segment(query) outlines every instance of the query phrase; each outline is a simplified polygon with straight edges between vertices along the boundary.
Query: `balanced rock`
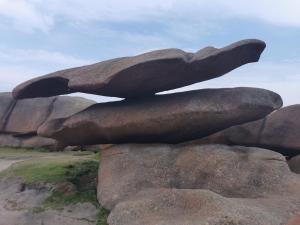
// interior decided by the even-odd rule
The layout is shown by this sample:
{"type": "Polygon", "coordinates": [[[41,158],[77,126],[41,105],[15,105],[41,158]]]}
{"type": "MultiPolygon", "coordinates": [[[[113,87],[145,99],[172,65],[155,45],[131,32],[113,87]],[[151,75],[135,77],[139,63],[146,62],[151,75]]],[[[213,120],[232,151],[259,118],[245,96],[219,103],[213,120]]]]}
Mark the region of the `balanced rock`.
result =
{"type": "Polygon", "coordinates": [[[258,198],[254,199],[244,198],[227,198],[208,190],[186,189],[149,189],[140,192],[126,201],[119,203],[112,211],[108,219],[108,225],[202,225],[299,225],[300,218],[294,215],[296,211],[300,209],[300,200],[299,196],[282,196],[278,195],[258,198]]]}
{"type": "Polygon", "coordinates": [[[298,174],[300,174],[300,155],[298,155],[294,157],[289,160],[288,163],[291,170],[292,171],[298,174]]]}
{"type": "Polygon", "coordinates": [[[282,101],[279,95],[273,92],[262,89],[250,88],[231,88],[227,89],[208,89],[164,95],[158,95],[140,99],[131,99],[115,102],[95,104],[91,107],[68,118],[52,120],[42,125],[38,131],[39,135],[65,141],[67,143],[71,145],[86,144],[110,144],[134,142],[137,143],[177,143],[203,137],[236,124],[240,124],[246,122],[256,120],[265,116],[282,105],[282,101]]]}
{"type": "Polygon", "coordinates": [[[55,140],[36,136],[38,128],[44,123],[50,120],[54,119],[67,117],[85,109],[96,102],[78,97],[73,97],[61,96],[57,97],[41,98],[18,100],[13,99],[11,93],[0,93],[0,146],[13,147],[38,147],[59,146],[59,143],[55,140]]]}
{"type": "Polygon", "coordinates": [[[292,105],[281,109],[260,120],[232,127],[219,132],[210,136],[193,142],[193,143],[198,144],[215,143],[233,145],[240,145],[261,147],[280,152],[287,156],[292,156],[300,153],[300,105],[292,105]]]}
{"type": "MultiPolygon", "coordinates": [[[[182,189],[204,189],[212,191],[225,197],[236,198],[259,198],[263,196],[277,194],[289,196],[297,192],[300,203],[300,177],[290,171],[285,159],[281,154],[264,149],[247,147],[235,146],[231,147],[223,145],[168,145],[152,144],[145,145],[129,144],[127,145],[116,145],[102,152],[98,181],[98,199],[101,205],[108,209],[112,209],[119,203],[127,200],[141,191],[149,189],[169,188],[182,189]]],[[[190,203],[197,204],[196,200],[190,203]]],[[[130,206],[127,210],[131,210],[130,206]]]]}
{"type": "Polygon", "coordinates": [[[173,89],[218,77],[236,68],[245,64],[258,61],[262,52],[265,48],[265,43],[259,40],[243,40],[220,49],[209,47],[203,49],[195,53],[188,53],[178,49],[167,49],[155,51],[132,57],[127,57],[114,59],[86,66],[64,70],[30,80],[16,87],[13,92],[15,98],[19,99],[24,98],[45,97],[76,92],[82,92],[107,96],[119,97],[123,98],[147,96],[155,93],[173,89]]]}

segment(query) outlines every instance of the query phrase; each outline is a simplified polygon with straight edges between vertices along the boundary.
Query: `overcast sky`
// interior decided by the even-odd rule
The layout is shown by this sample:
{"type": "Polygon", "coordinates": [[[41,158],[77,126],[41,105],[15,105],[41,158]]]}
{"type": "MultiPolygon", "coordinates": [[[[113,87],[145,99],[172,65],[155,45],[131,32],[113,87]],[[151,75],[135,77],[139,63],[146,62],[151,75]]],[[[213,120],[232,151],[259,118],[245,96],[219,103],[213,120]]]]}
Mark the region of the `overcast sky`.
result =
{"type": "MultiPolygon", "coordinates": [[[[248,38],[257,38],[263,40],[267,43],[267,47],[259,63],[246,65],[220,78],[186,87],[179,90],[243,86],[261,87],[275,91],[281,95],[286,105],[300,103],[300,0],[167,0],[41,0],[0,0],[0,91],[11,91],[14,86],[28,79],[62,69],[91,63],[117,57],[135,55],[146,51],[163,48],[180,48],[187,51],[195,51],[206,46],[222,47],[238,40],[248,38]]],[[[107,101],[111,98],[95,97],[99,101],[107,101]]]]}

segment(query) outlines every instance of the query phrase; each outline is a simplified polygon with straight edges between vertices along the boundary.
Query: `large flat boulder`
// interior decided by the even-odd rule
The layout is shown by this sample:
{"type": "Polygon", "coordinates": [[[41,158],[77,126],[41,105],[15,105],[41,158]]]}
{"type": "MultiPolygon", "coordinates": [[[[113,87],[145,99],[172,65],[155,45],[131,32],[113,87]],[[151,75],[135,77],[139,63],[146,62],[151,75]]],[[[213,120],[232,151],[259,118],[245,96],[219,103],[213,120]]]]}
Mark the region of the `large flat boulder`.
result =
{"type": "Polygon", "coordinates": [[[186,189],[150,189],[141,192],[127,200],[118,204],[112,211],[108,219],[108,225],[299,225],[299,216],[295,216],[295,212],[299,212],[300,208],[300,200],[299,196],[282,196],[278,195],[253,199],[245,198],[227,198],[208,190],[186,189]]]}
{"type": "Polygon", "coordinates": [[[12,134],[17,135],[27,135],[36,134],[39,127],[44,123],[50,120],[54,119],[67,117],[79,112],[96,103],[94,101],[78,97],[63,96],[44,98],[39,98],[19,100],[14,100],[11,95],[11,93],[2,93],[0,96],[0,117],[2,126],[0,128],[0,133],[12,134]]]}
{"type": "MultiPolygon", "coordinates": [[[[234,198],[256,198],[265,197],[271,195],[284,195],[286,196],[298,194],[298,199],[300,202],[300,177],[290,171],[285,159],[281,154],[264,149],[238,146],[212,145],[164,145],[160,144],[154,145],[149,144],[147,145],[130,144],[126,145],[115,145],[108,149],[102,151],[101,163],[100,164],[98,182],[98,199],[101,205],[108,209],[112,209],[119,203],[126,201],[142,190],[165,188],[170,189],[203,189],[212,191],[225,197],[234,198]]],[[[158,201],[157,206],[161,204],[158,201]]],[[[171,201],[175,200],[171,197],[171,201]]],[[[185,204],[181,202],[177,204],[185,204]]],[[[129,206],[128,210],[132,210],[129,206]]],[[[195,204],[198,204],[195,199],[195,204]]]]}
{"type": "Polygon", "coordinates": [[[38,131],[39,135],[65,141],[67,143],[71,145],[113,144],[120,143],[178,143],[203,137],[231,126],[259,119],[264,117],[274,110],[282,106],[282,101],[279,95],[268,90],[252,88],[226,88],[224,89],[207,89],[173,94],[152,96],[147,98],[131,99],[115,102],[95,104],[87,109],[70,117],[63,119],[52,120],[42,125],[38,131]]]}
{"type": "Polygon", "coordinates": [[[287,156],[292,156],[300,153],[300,105],[292,105],[278,110],[272,113],[265,118],[260,120],[232,127],[224,130],[212,135],[199,140],[194,141],[193,143],[198,144],[217,143],[221,144],[236,145],[255,146],[275,150],[287,156]]]}
{"type": "Polygon", "coordinates": [[[250,39],[240,41],[220,49],[209,47],[203,49],[195,53],[188,53],[178,49],[167,49],[150,52],[132,57],[127,57],[114,59],[86,66],[64,70],[53,73],[30,80],[16,87],[13,92],[15,98],[19,99],[24,98],[47,97],[51,96],[76,92],[81,92],[109,96],[125,98],[147,96],[156,93],[181,87],[195,83],[215,78],[224,75],[232,70],[245,64],[258,61],[262,52],[265,48],[265,43],[259,40],[250,39]]]}

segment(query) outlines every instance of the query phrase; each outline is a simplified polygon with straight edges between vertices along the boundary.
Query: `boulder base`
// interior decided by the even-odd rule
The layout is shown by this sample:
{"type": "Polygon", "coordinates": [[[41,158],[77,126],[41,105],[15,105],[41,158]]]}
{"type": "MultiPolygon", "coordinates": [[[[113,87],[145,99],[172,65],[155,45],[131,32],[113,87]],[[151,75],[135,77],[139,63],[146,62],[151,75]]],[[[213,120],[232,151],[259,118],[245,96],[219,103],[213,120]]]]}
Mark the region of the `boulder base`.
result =
{"type": "Polygon", "coordinates": [[[153,189],[143,191],[131,198],[118,204],[112,211],[108,219],[109,225],[201,225],[298,225],[299,217],[290,219],[296,211],[300,209],[300,200],[299,195],[294,197],[272,196],[265,198],[248,199],[246,198],[227,198],[207,190],[184,189],[153,189]]]}
{"type": "Polygon", "coordinates": [[[181,189],[203,189],[210,190],[223,196],[233,198],[258,198],[267,195],[280,193],[288,195],[292,193],[300,192],[300,178],[289,170],[286,160],[281,154],[268,150],[257,148],[250,148],[238,146],[231,147],[222,145],[205,145],[201,146],[191,145],[182,146],[170,145],[137,145],[129,144],[127,145],[116,145],[106,150],[103,150],[99,169],[98,198],[101,205],[108,209],[112,209],[120,202],[124,201],[142,191],[148,189],[170,188],[181,189]]]}
{"type": "Polygon", "coordinates": [[[203,137],[234,125],[263,118],[274,110],[281,107],[282,101],[279,95],[273,92],[262,89],[252,88],[226,88],[222,89],[205,89],[194,91],[164,95],[159,95],[146,98],[136,99],[130,99],[117,102],[103,103],[96,104],[89,108],[68,118],[53,120],[43,124],[38,131],[39,135],[63,141],[71,145],[115,144],[124,143],[178,143],[203,137]]]}
{"type": "Polygon", "coordinates": [[[298,174],[300,174],[300,155],[296,156],[292,158],[288,161],[289,166],[291,170],[292,171],[298,174]]]}
{"type": "Polygon", "coordinates": [[[292,156],[300,154],[300,105],[294,105],[285,107],[269,115],[265,118],[260,120],[243,124],[229,128],[199,140],[194,141],[191,143],[200,144],[210,144],[218,143],[216,144],[238,145],[253,146],[265,148],[277,151],[287,156],[292,156]]]}

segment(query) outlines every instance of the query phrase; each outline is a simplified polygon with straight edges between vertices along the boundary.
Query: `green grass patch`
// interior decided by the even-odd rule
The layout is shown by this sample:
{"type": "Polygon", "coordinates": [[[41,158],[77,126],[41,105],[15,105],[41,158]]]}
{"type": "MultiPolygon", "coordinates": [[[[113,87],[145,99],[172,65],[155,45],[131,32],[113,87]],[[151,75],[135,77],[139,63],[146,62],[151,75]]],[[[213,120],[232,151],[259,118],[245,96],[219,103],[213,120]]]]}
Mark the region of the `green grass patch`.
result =
{"type": "Polygon", "coordinates": [[[60,192],[54,191],[51,196],[47,198],[43,204],[43,208],[47,209],[51,208],[52,209],[61,209],[65,206],[69,205],[73,205],[79,203],[89,202],[94,204],[96,206],[98,205],[96,195],[94,191],[90,190],[91,191],[85,191],[81,192],[79,191],[71,195],[67,195],[67,196],[60,192]]]}
{"type": "Polygon", "coordinates": [[[65,179],[66,167],[66,163],[67,165],[72,162],[69,160],[57,159],[33,159],[26,161],[17,163],[12,166],[8,169],[4,171],[0,175],[0,177],[21,177],[26,184],[37,183],[37,182],[54,183],[63,182],[65,179]]]}
{"type": "Polygon", "coordinates": [[[77,162],[69,165],[65,167],[64,176],[64,181],[70,183],[75,187],[76,191],[71,195],[63,195],[65,194],[57,191],[54,191],[50,197],[45,201],[45,206],[58,205],[64,205],[75,204],[81,202],[90,202],[97,206],[98,206],[97,199],[97,182],[98,168],[99,164],[98,161],[85,161],[81,162],[77,162]]]}
{"type": "Polygon", "coordinates": [[[3,177],[19,177],[23,178],[24,182],[28,184],[31,183],[40,182],[55,183],[63,180],[63,178],[65,171],[63,164],[58,163],[54,161],[53,162],[45,161],[45,163],[43,163],[44,160],[31,160],[27,162],[25,162],[17,163],[9,168],[9,169],[2,172],[0,176],[3,177]]]}
{"type": "Polygon", "coordinates": [[[41,149],[33,149],[15,148],[6,148],[2,147],[4,148],[0,148],[0,159],[11,159],[28,158],[38,157],[40,156],[45,155],[45,151],[44,153],[41,149]]]}
{"type": "Polygon", "coordinates": [[[65,206],[80,203],[89,202],[95,205],[99,210],[97,225],[107,225],[107,219],[109,212],[103,208],[100,207],[97,200],[97,181],[100,153],[82,152],[46,152],[42,149],[34,149],[32,150],[24,149],[0,148],[0,159],[24,159],[24,161],[16,163],[6,170],[0,173],[0,177],[21,177],[24,181],[25,184],[43,183],[49,183],[56,187],[64,183],[69,183],[75,187],[69,194],[59,189],[54,188],[51,194],[40,206],[33,209],[33,213],[41,213],[48,209],[52,209],[59,210],[64,208],[65,206]]]}
{"type": "Polygon", "coordinates": [[[97,200],[97,183],[98,165],[98,161],[89,160],[89,161],[76,162],[66,166],[58,173],[63,173],[63,180],[60,181],[71,185],[75,189],[69,193],[65,193],[59,189],[54,189],[49,197],[43,202],[42,208],[47,209],[51,208],[52,209],[58,209],[62,208],[67,205],[76,204],[78,203],[89,202],[93,204],[97,207],[99,207],[97,200]]]}
{"type": "Polygon", "coordinates": [[[95,225],[108,225],[107,220],[109,213],[109,211],[103,208],[101,208],[98,214],[97,224],[95,225]]]}
{"type": "Polygon", "coordinates": [[[1,147],[0,150],[0,159],[8,159],[29,158],[43,157],[56,156],[60,156],[64,157],[68,156],[72,157],[73,155],[74,157],[79,156],[87,157],[91,159],[98,159],[100,153],[95,153],[87,151],[83,152],[72,152],[74,151],[66,152],[52,152],[46,149],[42,148],[33,148],[29,149],[21,148],[11,148],[1,147]]]}
{"type": "MultiPolygon", "coordinates": [[[[57,152],[53,153],[49,152],[41,152],[41,150],[12,149],[3,148],[0,151],[0,159],[24,160],[13,165],[8,169],[0,173],[0,177],[21,177],[27,184],[40,182],[51,183],[57,183],[65,181],[69,178],[67,173],[72,173],[70,172],[77,173],[82,170],[87,168],[82,168],[74,167],[73,165],[81,162],[90,161],[95,162],[91,165],[94,165],[94,170],[98,165],[99,159],[99,154],[95,154],[90,152],[86,152],[83,156],[77,152],[57,152]],[[68,169],[69,167],[73,170],[68,169]]],[[[73,177],[77,175],[74,173],[73,177]]]]}
{"type": "Polygon", "coordinates": [[[97,197],[97,183],[98,165],[99,167],[98,161],[88,161],[78,162],[73,164],[66,167],[65,176],[65,181],[72,183],[76,187],[76,191],[70,195],[57,191],[53,191],[51,195],[44,202],[41,207],[35,208],[34,211],[35,213],[39,213],[44,211],[48,209],[54,209],[59,210],[64,208],[64,206],[69,205],[80,203],[89,202],[96,206],[99,210],[97,221],[97,225],[107,225],[107,218],[109,214],[109,211],[103,208],[98,204],[97,197]]]}

